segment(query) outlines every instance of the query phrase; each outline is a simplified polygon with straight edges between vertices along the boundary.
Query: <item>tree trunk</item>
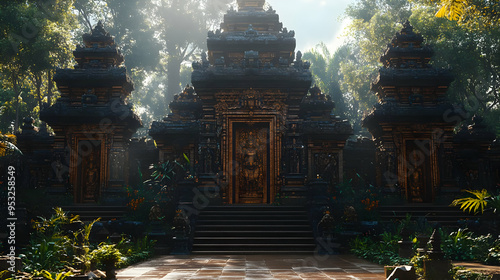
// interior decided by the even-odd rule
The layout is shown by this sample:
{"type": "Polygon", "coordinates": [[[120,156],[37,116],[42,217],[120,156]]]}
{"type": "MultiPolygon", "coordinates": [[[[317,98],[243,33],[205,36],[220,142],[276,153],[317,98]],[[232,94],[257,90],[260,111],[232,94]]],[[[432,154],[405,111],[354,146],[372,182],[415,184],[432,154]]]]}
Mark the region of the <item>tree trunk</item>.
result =
{"type": "Polygon", "coordinates": [[[167,90],[166,101],[168,106],[173,99],[174,95],[178,94],[179,93],[181,89],[180,80],[180,75],[181,61],[176,57],[169,57],[168,61],[167,70],[167,90]]]}
{"type": "Polygon", "coordinates": [[[12,80],[13,88],[16,98],[15,102],[16,102],[15,108],[16,112],[14,126],[14,134],[18,132],[19,128],[19,103],[20,91],[18,85],[18,79],[16,73],[13,73],[11,78],[12,80]]]}
{"type": "Polygon", "coordinates": [[[47,72],[47,80],[48,84],[47,95],[47,105],[50,106],[52,105],[51,100],[53,96],[53,87],[52,72],[53,71],[49,70],[47,72]]]}
{"type": "Polygon", "coordinates": [[[42,75],[41,73],[37,73],[36,75],[35,73],[35,77],[36,95],[38,100],[39,110],[40,112],[43,108],[43,103],[41,91],[42,83],[42,75]]]}

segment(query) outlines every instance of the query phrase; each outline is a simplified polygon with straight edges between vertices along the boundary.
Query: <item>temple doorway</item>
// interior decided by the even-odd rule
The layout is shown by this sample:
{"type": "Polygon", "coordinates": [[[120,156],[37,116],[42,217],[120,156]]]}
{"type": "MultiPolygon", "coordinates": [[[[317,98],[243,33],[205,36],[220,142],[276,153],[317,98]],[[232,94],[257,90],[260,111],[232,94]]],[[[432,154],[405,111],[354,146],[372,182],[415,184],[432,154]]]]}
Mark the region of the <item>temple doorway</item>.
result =
{"type": "Polygon", "coordinates": [[[239,122],[232,123],[233,130],[232,155],[233,171],[231,175],[232,179],[232,196],[234,204],[263,204],[270,203],[270,198],[271,194],[270,187],[271,140],[270,133],[270,122],[247,123],[239,122]]]}
{"type": "Polygon", "coordinates": [[[431,166],[431,145],[429,140],[413,140],[411,141],[406,141],[406,159],[408,160],[406,164],[407,194],[407,198],[409,202],[419,203],[424,202],[432,202],[433,198],[431,166]]]}
{"type": "Polygon", "coordinates": [[[75,190],[75,203],[95,203],[98,201],[99,197],[101,181],[101,148],[101,141],[92,141],[84,140],[78,142],[78,159],[80,163],[78,167],[78,184],[75,190]]]}

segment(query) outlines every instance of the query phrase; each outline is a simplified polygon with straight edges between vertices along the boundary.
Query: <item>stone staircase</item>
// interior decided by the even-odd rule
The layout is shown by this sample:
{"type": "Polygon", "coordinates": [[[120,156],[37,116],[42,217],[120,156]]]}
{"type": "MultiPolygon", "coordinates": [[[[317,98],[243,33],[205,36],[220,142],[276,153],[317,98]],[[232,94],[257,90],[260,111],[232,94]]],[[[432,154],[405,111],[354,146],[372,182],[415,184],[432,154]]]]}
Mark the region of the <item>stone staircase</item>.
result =
{"type": "Polygon", "coordinates": [[[452,207],[444,205],[422,204],[408,204],[407,205],[381,206],[379,209],[380,217],[382,221],[400,220],[406,218],[407,215],[411,215],[412,220],[424,219],[431,224],[438,224],[444,227],[448,227],[453,228],[458,226],[460,220],[464,221],[468,220],[472,221],[478,219],[479,216],[475,216],[464,212],[458,207],[452,207]]]}
{"type": "Polygon", "coordinates": [[[77,204],[70,206],[64,206],[63,210],[71,215],[79,215],[81,220],[85,222],[92,221],[100,217],[102,221],[119,220],[123,218],[125,214],[126,210],[126,206],[107,206],[103,205],[83,204],[77,204]]]}
{"type": "Polygon", "coordinates": [[[253,206],[215,206],[204,209],[200,214],[196,223],[193,243],[192,254],[313,254],[316,247],[312,229],[309,223],[306,210],[302,207],[288,206],[253,206]]]}

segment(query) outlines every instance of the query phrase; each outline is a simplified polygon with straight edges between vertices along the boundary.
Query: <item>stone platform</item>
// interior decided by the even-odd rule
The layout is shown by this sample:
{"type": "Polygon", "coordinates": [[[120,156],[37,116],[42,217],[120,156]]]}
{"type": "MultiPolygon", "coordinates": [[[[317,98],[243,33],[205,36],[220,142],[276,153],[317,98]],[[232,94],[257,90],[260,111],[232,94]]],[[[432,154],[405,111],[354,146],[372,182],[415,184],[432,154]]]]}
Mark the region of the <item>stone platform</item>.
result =
{"type": "Polygon", "coordinates": [[[349,255],[321,256],[307,255],[246,255],[231,256],[227,255],[213,256],[164,256],[118,271],[117,276],[118,280],[130,280],[134,279],[149,280],[161,279],[166,280],[192,280],[197,279],[201,280],[216,279],[236,280],[253,279],[284,279],[288,280],[301,279],[328,280],[332,279],[339,280],[351,280],[355,279],[366,280],[385,279],[383,267],[357,258],[349,255]]]}

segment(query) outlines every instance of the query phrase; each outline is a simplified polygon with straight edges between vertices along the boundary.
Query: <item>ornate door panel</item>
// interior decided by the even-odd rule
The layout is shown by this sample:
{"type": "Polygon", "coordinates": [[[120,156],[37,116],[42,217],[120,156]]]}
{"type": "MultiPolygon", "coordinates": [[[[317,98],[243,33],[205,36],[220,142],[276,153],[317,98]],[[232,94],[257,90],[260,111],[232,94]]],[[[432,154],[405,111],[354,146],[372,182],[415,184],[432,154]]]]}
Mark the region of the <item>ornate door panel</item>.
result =
{"type": "Polygon", "coordinates": [[[270,127],[269,123],[241,123],[237,122],[233,124],[233,159],[233,172],[232,176],[233,188],[233,202],[243,204],[251,204],[266,203],[269,196],[270,174],[270,127]]]}
{"type": "Polygon", "coordinates": [[[412,141],[406,141],[406,179],[407,197],[409,202],[431,202],[433,197],[432,177],[431,166],[431,148],[430,141],[426,140],[410,140],[412,141]],[[418,141],[419,145],[417,145],[417,141],[418,141]]]}
{"type": "Polygon", "coordinates": [[[93,203],[97,202],[99,197],[102,178],[103,177],[101,165],[101,157],[102,141],[97,141],[82,140],[78,142],[78,159],[79,163],[77,167],[77,183],[75,191],[75,201],[78,203],[93,203]]]}

